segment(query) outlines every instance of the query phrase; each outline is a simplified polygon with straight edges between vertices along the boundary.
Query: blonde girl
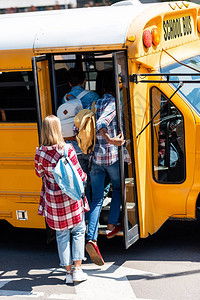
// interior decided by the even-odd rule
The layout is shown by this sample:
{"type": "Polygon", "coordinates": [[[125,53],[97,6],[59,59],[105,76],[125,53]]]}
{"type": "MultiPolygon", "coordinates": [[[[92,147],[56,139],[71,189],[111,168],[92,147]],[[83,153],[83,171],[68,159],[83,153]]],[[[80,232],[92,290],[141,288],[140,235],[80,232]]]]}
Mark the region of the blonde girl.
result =
{"type": "MultiPolygon", "coordinates": [[[[85,260],[84,250],[85,240],[85,227],[84,212],[89,210],[87,199],[85,197],[85,208],[82,199],[78,201],[73,200],[61,191],[54,178],[51,171],[54,169],[58,161],[64,154],[64,148],[65,144],[62,137],[60,120],[55,115],[49,115],[44,120],[42,124],[41,144],[40,148],[37,149],[35,157],[35,167],[36,175],[43,178],[38,214],[46,218],[46,221],[50,228],[56,231],[56,236],[58,252],[61,266],[65,267],[67,273],[66,276],[66,283],[72,283],[76,281],[82,281],[87,280],[87,274],[83,272],[81,268],[82,260],[85,260]],[[70,236],[72,236],[72,248],[70,244],[70,236]],[[74,271],[72,265],[74,262],[74,271]]],[[[82,180],[85,181],[87,176],[83,171],[78,162],[76,152],[71,144],[68,151],[68,155],[80,175],[82,180]]]]}

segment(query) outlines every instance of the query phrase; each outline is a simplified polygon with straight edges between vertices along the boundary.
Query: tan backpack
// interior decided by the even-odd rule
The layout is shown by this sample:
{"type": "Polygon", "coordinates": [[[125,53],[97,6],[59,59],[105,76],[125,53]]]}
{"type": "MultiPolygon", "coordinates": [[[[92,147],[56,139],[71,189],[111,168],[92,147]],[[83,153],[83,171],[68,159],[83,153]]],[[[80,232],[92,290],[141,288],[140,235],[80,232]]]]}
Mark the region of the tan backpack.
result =
{"type": "Polygon", "coordinates": [[[75,126],[79,129],[79,133],[77,134],[76,139],[78,143],[78,145],[84,154],[90,154],[94,149],[96,137],[96,130],[95,109],[95,100],[92,104],[92,105],[91,109],[84,109],[80,110],[76,116],[75,115],[74,122],[75,126]]]}

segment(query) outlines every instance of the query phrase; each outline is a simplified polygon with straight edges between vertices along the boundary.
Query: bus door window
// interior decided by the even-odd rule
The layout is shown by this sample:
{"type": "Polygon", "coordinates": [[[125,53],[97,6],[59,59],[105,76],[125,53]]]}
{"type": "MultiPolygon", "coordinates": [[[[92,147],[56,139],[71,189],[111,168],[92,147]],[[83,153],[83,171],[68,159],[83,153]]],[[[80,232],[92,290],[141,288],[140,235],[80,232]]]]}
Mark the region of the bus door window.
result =
{"type": "Polygon", "coordinates": [[[151,91],[151,114],[152,118],[160,109],[160,113],[156,116],[152,122],[152,142],[153,164],[153,169],[154,177],[157,182],[170,183],[178,183],[182,182],[185,178],[185,161],[184,138],[184,126],[183,117],[181,113],[174,105],[170,100],[166,105],[167,98],[162,92],[155,87],[153,87],[151,91]]]}

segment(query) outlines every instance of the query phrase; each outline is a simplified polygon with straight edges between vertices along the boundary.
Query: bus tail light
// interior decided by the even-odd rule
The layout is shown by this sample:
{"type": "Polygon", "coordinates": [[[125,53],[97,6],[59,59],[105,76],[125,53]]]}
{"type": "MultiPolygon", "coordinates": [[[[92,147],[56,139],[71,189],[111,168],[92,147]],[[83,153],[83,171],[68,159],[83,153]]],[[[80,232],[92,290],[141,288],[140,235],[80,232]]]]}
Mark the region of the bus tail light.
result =
{"type": "Polygon", "coordinates": [[[200,34],[200,16],[197,20],[197,29],[200,34]]]}
{"type": "Polygon", "coordinates": [[[143,43],[146,48],[150,48],[152,44],[152,35],[150,31],[149,30],[145,30],[143,33],[143,43]]]}
{"type": "Polygon", "coordinates": [[[160,44],[160,34],[158,28],[153,28],[151,32],[152,36],[152,41],[155,46],[156,46],[160,44]]]}

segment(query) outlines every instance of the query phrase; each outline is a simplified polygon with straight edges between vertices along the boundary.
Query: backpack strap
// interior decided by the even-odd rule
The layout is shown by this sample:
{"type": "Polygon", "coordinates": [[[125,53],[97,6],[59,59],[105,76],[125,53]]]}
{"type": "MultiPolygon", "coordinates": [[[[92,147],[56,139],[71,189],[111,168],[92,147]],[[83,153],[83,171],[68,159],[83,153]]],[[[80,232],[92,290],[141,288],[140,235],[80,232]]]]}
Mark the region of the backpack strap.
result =
{"type": "Polygon", "coordinates": [[[68,153],[70,145],[67,143],[65,143],[64,148],[64,156],[68,157],[68,153]]]}
{"type": "Polygon", "coordinates": [[[95,108],[95,105],[96,101],[93,101],[91,107],[91,111],[94,113],[96,113],[97,108],[95,108]]]}
{"type": "Polygon", "coordinates": [[[77,99],[80,100],[86,95],[91,92],[88,90],[84,90],[80,93],[78,94],[80,95],[76,96],[77,99]]]}
{"type": "Polygon", "coordinates": [[[64,97],[64,101],[66,102],[73,99],[69,99],[72,98],[80,100],[87,94],[91,92],[88,90],[84,90],[80,93],[78,94],[80,95],[75,96],[71,94],[66,94],[64,97]]]}
{"type": "Polygon", "coordinates": [[[65,94],[65,101],[68,100],[66,101],[73,100],[69,98],[72,97],[77,98],[75,96],[71,94],[67,94],[66,96],[65,94]]]}
{"type": "Polygon", "coordinates": [[[69,147],[70,149],[70,144],[66,143],[65,142],[64,149],[64,156],[68,157],[67,158],[67,160],[73,170],[74,174],[75,174],[77,179],[79,183],[79,185],[82,191],[82,195],[83,207],[85,207],[85,191],[83,182],[78,172],[75,167],[72,163],[68,155],[69,147]]]}

